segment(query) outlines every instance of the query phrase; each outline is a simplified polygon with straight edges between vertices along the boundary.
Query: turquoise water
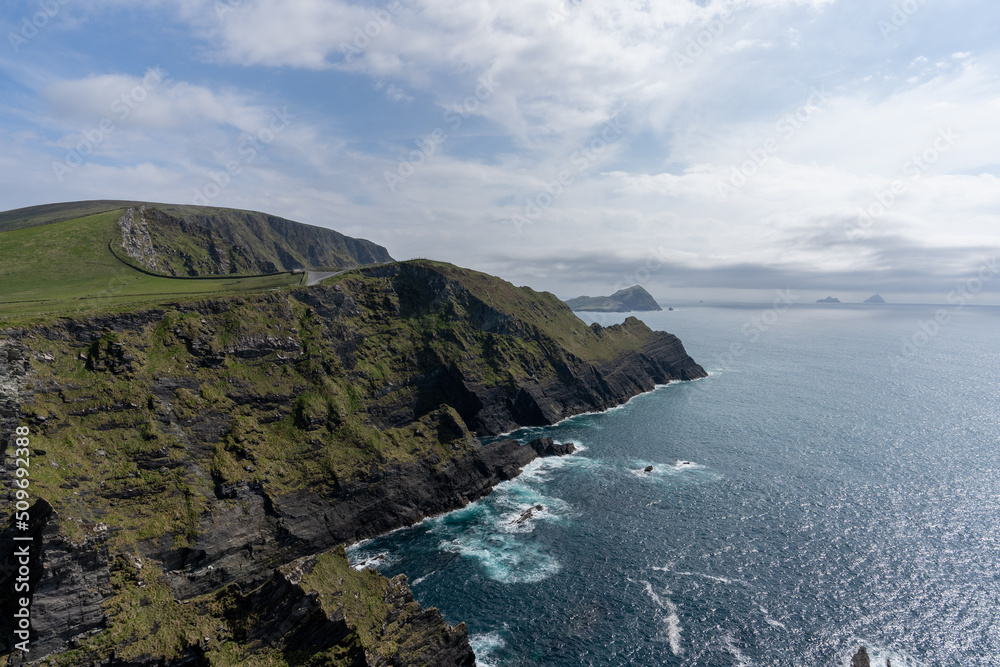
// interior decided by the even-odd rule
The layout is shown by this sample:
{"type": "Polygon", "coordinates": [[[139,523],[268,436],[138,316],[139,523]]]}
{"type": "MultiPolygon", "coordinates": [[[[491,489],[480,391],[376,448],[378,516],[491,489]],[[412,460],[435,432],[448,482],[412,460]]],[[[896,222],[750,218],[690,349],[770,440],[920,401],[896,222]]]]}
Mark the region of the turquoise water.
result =
{"type": "Polygon", "coordinates": [[[678,334],[693,357],[712,373],[708,379],[663,387],[604,414],[578,416],[553,427],[522,430],[512,435],[524,442],[543,433],[582,446],[576,456],[536,461],[516,480],[502,484],[485,500],[351,549],[356,562],[383,553],[379,568],[385,575],[406,574],[420,603],[438,607],[450,622],[466,621],[481,665],[847,665],[856,646],[867,645],[876,665],[978,665],[1000,665],[1000,410],[996,403],[1000,384],[999,308],[947,307],[948,321],[933,328],[934,307],[794,306],[782,313],[763,306],[691,307],[641,317],[651,326],[678,334]],[[537,504],[545,508],[518,524],[522,511],[537,504]]]}

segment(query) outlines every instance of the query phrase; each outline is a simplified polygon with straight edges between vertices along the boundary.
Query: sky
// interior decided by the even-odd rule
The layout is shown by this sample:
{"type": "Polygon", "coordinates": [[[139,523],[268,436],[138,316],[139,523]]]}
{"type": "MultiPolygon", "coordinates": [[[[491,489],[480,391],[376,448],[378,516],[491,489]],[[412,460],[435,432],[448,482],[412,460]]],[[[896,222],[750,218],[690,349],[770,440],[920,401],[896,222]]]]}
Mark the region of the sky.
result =
{"type": "Polygon", "coordinates": [[[943,302],[960,291],[968,303],[1000,303],[997,257],[1000,202],[1000,4],[992,0],[314,0],[10,0],[0,10],[0,211],[62,200],[125,199],[256,209],[381,243],[397,258],[426,257],[448,261],[571,298],[641,284],[662,302],[687,299],[769,300],[780,289],[804,303],[829,294],[856,302],[878,291],[891,302],[943,302]]]}

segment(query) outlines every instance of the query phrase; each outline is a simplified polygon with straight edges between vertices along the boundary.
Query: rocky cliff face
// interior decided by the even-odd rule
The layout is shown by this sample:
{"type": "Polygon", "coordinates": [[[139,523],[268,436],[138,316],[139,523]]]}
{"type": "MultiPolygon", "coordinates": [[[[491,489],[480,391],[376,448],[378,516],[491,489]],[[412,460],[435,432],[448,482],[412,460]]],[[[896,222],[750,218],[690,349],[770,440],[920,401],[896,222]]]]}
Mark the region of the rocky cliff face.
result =
{"type": "Polygon", "coordinates": [[[659,383],[704,376],[676,338],[631,319],[619,327],[585,327],[557,298],[446,265],[419,263],[370,268],[341,277],[333,284],[292,291],[169,305],[148,310],[37,322],[7,333],[0,357],[0,404],[5,436],[17,423],[31,424],[37,524],[45,545],[33,574],[33,661],[51,654],[58,664],[240,664],[252,659],[276,664],[395,665],[473,665],[464,627],[449,628],[434,610],[420,610],[403,582],[349,569],[336,547],[463,506],[512,476],[537,455],[566,453],[551,442],[528,448],[510,440],[481,445],[475,435],[494,435],[522,425],[548,424],[576,412],[612,407],[659,383]],[[276,613],[251,618],[246,611],[263,605],[276,613]],[[363,610],[347,603],[367,599],[363,610]]]}
{"type": "Polygon", "coordinates": [[[392,260],[385,248],[366,240],[351,238],[329,229],[311,226],[262,213],[205,207],[143,204],[126,208],[118,224],[122,239],[121,246],[124,253],[145,269],[175,276],[262,274],[309,268],[345,269],[392,260]]]}

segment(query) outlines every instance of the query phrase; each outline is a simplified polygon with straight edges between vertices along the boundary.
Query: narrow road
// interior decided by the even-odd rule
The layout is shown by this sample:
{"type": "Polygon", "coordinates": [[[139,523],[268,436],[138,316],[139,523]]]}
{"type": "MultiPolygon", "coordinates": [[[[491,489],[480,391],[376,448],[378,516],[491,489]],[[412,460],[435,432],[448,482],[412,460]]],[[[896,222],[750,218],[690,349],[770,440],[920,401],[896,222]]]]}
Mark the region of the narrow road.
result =
{"type": "Polygon", "coordinates": [[[306,286],[313,286],[330,277],[343,273],[349,269],[333,272],[320,272],[306,271],[306,286]]]}

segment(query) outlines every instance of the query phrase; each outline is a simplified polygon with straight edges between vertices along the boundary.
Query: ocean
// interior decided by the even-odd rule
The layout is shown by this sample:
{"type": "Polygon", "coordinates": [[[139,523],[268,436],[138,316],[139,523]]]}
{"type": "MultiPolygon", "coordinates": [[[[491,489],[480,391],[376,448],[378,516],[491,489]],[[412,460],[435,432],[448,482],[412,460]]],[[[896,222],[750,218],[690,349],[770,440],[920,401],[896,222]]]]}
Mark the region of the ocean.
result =
{"type": "MultiPolygon", "coordinates": [[[[552,427],[523,429],[510,435],[524,442],[544,434],[579,445],[576,455],[532,462],[521,476],[467,507],[351,548],[354,563],[375,557],[384,575],[406,574],[420,603],[439,608],[450,624],[466,621],[480,666],[554,665],[847,666],[858,646],[867,646],[873,665],[1000,665],[1000,332],[1000,307],[944,306],[791,305],[769,304],[690,305],[666,312],[637,314],[653,328],[674,332],[711,375],[703,380],[666,385],[605,413],[576,416],[552,427]],[[527,508],[543,507],[519,523],[527,508]]],[[[625,317],[583,313],[583,319],[608,325],[625,317]]]]}

